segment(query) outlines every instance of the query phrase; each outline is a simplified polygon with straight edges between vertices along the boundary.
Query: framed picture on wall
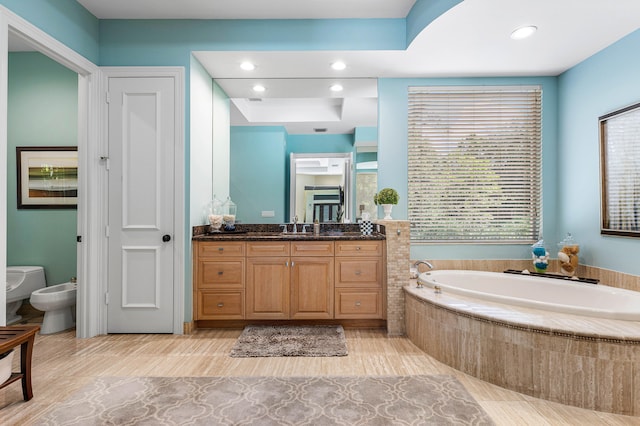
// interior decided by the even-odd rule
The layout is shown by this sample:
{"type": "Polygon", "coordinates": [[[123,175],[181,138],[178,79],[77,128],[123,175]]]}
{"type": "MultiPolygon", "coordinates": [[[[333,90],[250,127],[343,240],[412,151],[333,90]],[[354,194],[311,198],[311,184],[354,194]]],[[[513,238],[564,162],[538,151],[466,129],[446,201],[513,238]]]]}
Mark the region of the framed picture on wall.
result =
{"type": "Polygon", "coordinates": [[[17,163],[17,209],[72,209],[77,208],[78,174],[77,147],[70,146],[64,147],[29,147],[16,147],[17,163]]]}

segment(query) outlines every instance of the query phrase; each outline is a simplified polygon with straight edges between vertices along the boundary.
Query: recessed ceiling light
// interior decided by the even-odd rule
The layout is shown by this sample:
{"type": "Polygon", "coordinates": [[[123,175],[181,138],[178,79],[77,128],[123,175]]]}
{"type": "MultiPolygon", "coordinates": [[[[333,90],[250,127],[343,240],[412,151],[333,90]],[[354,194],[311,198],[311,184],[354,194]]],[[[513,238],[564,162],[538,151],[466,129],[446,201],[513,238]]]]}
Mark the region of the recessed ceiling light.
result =
{"type": "Polygon", "coordinates": [[[256,66],[252,63],[247,61],[245,61],[240,64],[241,69],[242,69],[246,71],[250,71],[255,70],[256,66]]]}
{"type": "Polygon", "coordinates": [[[537,26],[526,26],[520,27],[516,29],[511,33],[510,37],[515,40],[518,40],[523,39],[529,37],[534,34],[537,30],[537,26]]]}
{"type": "Polygon", "coordinates": [[[331,64],[331,68],[335,70],[343,70],[346,68],[346,64],[344,62],[340,61],[337,61],[331,64]]]}
{"type": "Polygon", "coordinates": [[[332,84],[334,85],[330,86],[330,90],[334,92],[339,92],[343,90],[343,86],[340,84],[332,84]]]}
{"type": "Polygon", "coordinates": [[[257,84],[253,86],[253,90],[256,92],[264,92],[266,89],[263,85],[257,84]]]}

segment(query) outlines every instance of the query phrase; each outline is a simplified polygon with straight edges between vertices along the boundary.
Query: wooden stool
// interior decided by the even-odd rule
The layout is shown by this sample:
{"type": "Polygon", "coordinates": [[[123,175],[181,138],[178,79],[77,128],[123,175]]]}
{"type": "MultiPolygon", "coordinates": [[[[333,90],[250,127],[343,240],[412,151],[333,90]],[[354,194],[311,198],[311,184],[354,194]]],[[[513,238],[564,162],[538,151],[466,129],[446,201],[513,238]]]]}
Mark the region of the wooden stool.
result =
{"type": "Polygon", "coordinates": [[[31,368],[32,354],[34,343],[36,333],[40,330],[40,326],[0,326],[0,353],[4,353],[21,344],[21,368],[19,373],[12,373],[9,379],[0,385],[1,389],[20,379],[22,380],[22,384],[23,396],[25,401],[32,399],[31,368]]]}

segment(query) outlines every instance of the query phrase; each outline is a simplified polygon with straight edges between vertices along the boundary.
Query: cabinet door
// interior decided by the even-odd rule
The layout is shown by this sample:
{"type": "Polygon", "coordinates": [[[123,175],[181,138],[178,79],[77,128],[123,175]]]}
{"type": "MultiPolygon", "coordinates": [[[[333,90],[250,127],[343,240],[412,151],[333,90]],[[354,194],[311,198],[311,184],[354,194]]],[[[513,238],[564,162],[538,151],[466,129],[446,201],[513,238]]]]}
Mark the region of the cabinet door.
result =
{"type": "Polygon", "coordinates": [[[245,263],[244,258],[232,258],[230,257],[216,260],[202,259],[199,262],[198,274],[200,274],[198,278],[198,288],[233,288],[244,289],[244,281],[245,263]]]}
{"type": "Polygon", "coordinates": [[[382,283],[382,262],[380,258],[349,258],[345,257],[336,259],[336,287],[380,287],[382,283]]]}
{"type": "Polygon", "coordinates": [[[244,256],[245,252],[245,242],[231,242],[227,241],[223,242],[213,241],[202,241],[198,243],[198,256],[201,258],[215,258],[232,256],[244,256]]]}
{"type": "Polygon", "coordinates": [[[362,289],[358,289],[336,288],[336,309],[335,318],[340,319],[362,319],[383,318],[382,295],[381,290],[371,289],[366,290],[362,289]]]}
{"type": "Polygon", "coordinates": [[[291,319],[333,319],[334,289],[334,257],[292,257],[291,262],[291,319]]]}
{"type": "Polygon", "coordinates": [[[290,276],[289,257],[251,257],[247,259],[246,290],[246,302],[245,311],[247,319],[288,319],[290,298],[289,288],[290,276]]]}
{"type": "Polygon", "coordinates": [[[291,256],[334,256],[334,241],[312,241],[296,242],[291,242],[291,256]]]}
{"type": "Polygon", "coordinates": [[[371,257],[378,256],[382,256],[383,250],[382,241],[337,241],[335,245],[335,256],[367,256],[371,257]]]}
{"type": "Polygon", "coordinates": [[[243,308],[243,290],[226,291],[202,290],[197,292],[197,304],[198,320],[240,319],[244,319],[243,308]]]}

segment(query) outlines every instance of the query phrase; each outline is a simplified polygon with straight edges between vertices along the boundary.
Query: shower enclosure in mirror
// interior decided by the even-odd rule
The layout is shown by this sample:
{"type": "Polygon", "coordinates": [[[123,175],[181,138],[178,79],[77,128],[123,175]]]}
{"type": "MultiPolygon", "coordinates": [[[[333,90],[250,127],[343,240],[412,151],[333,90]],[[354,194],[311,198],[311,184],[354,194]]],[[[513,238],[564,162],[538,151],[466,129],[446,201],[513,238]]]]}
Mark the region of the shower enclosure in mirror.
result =
{"type": "Polygon", "coordinates": [[[321,222],[351,222],[353,218],[352,206],[353,160],[351,153],[323,153],[321,154],[290,154],[290,218],[298,217],[298,222],[311,223],[317,220],[321,222]]]}

